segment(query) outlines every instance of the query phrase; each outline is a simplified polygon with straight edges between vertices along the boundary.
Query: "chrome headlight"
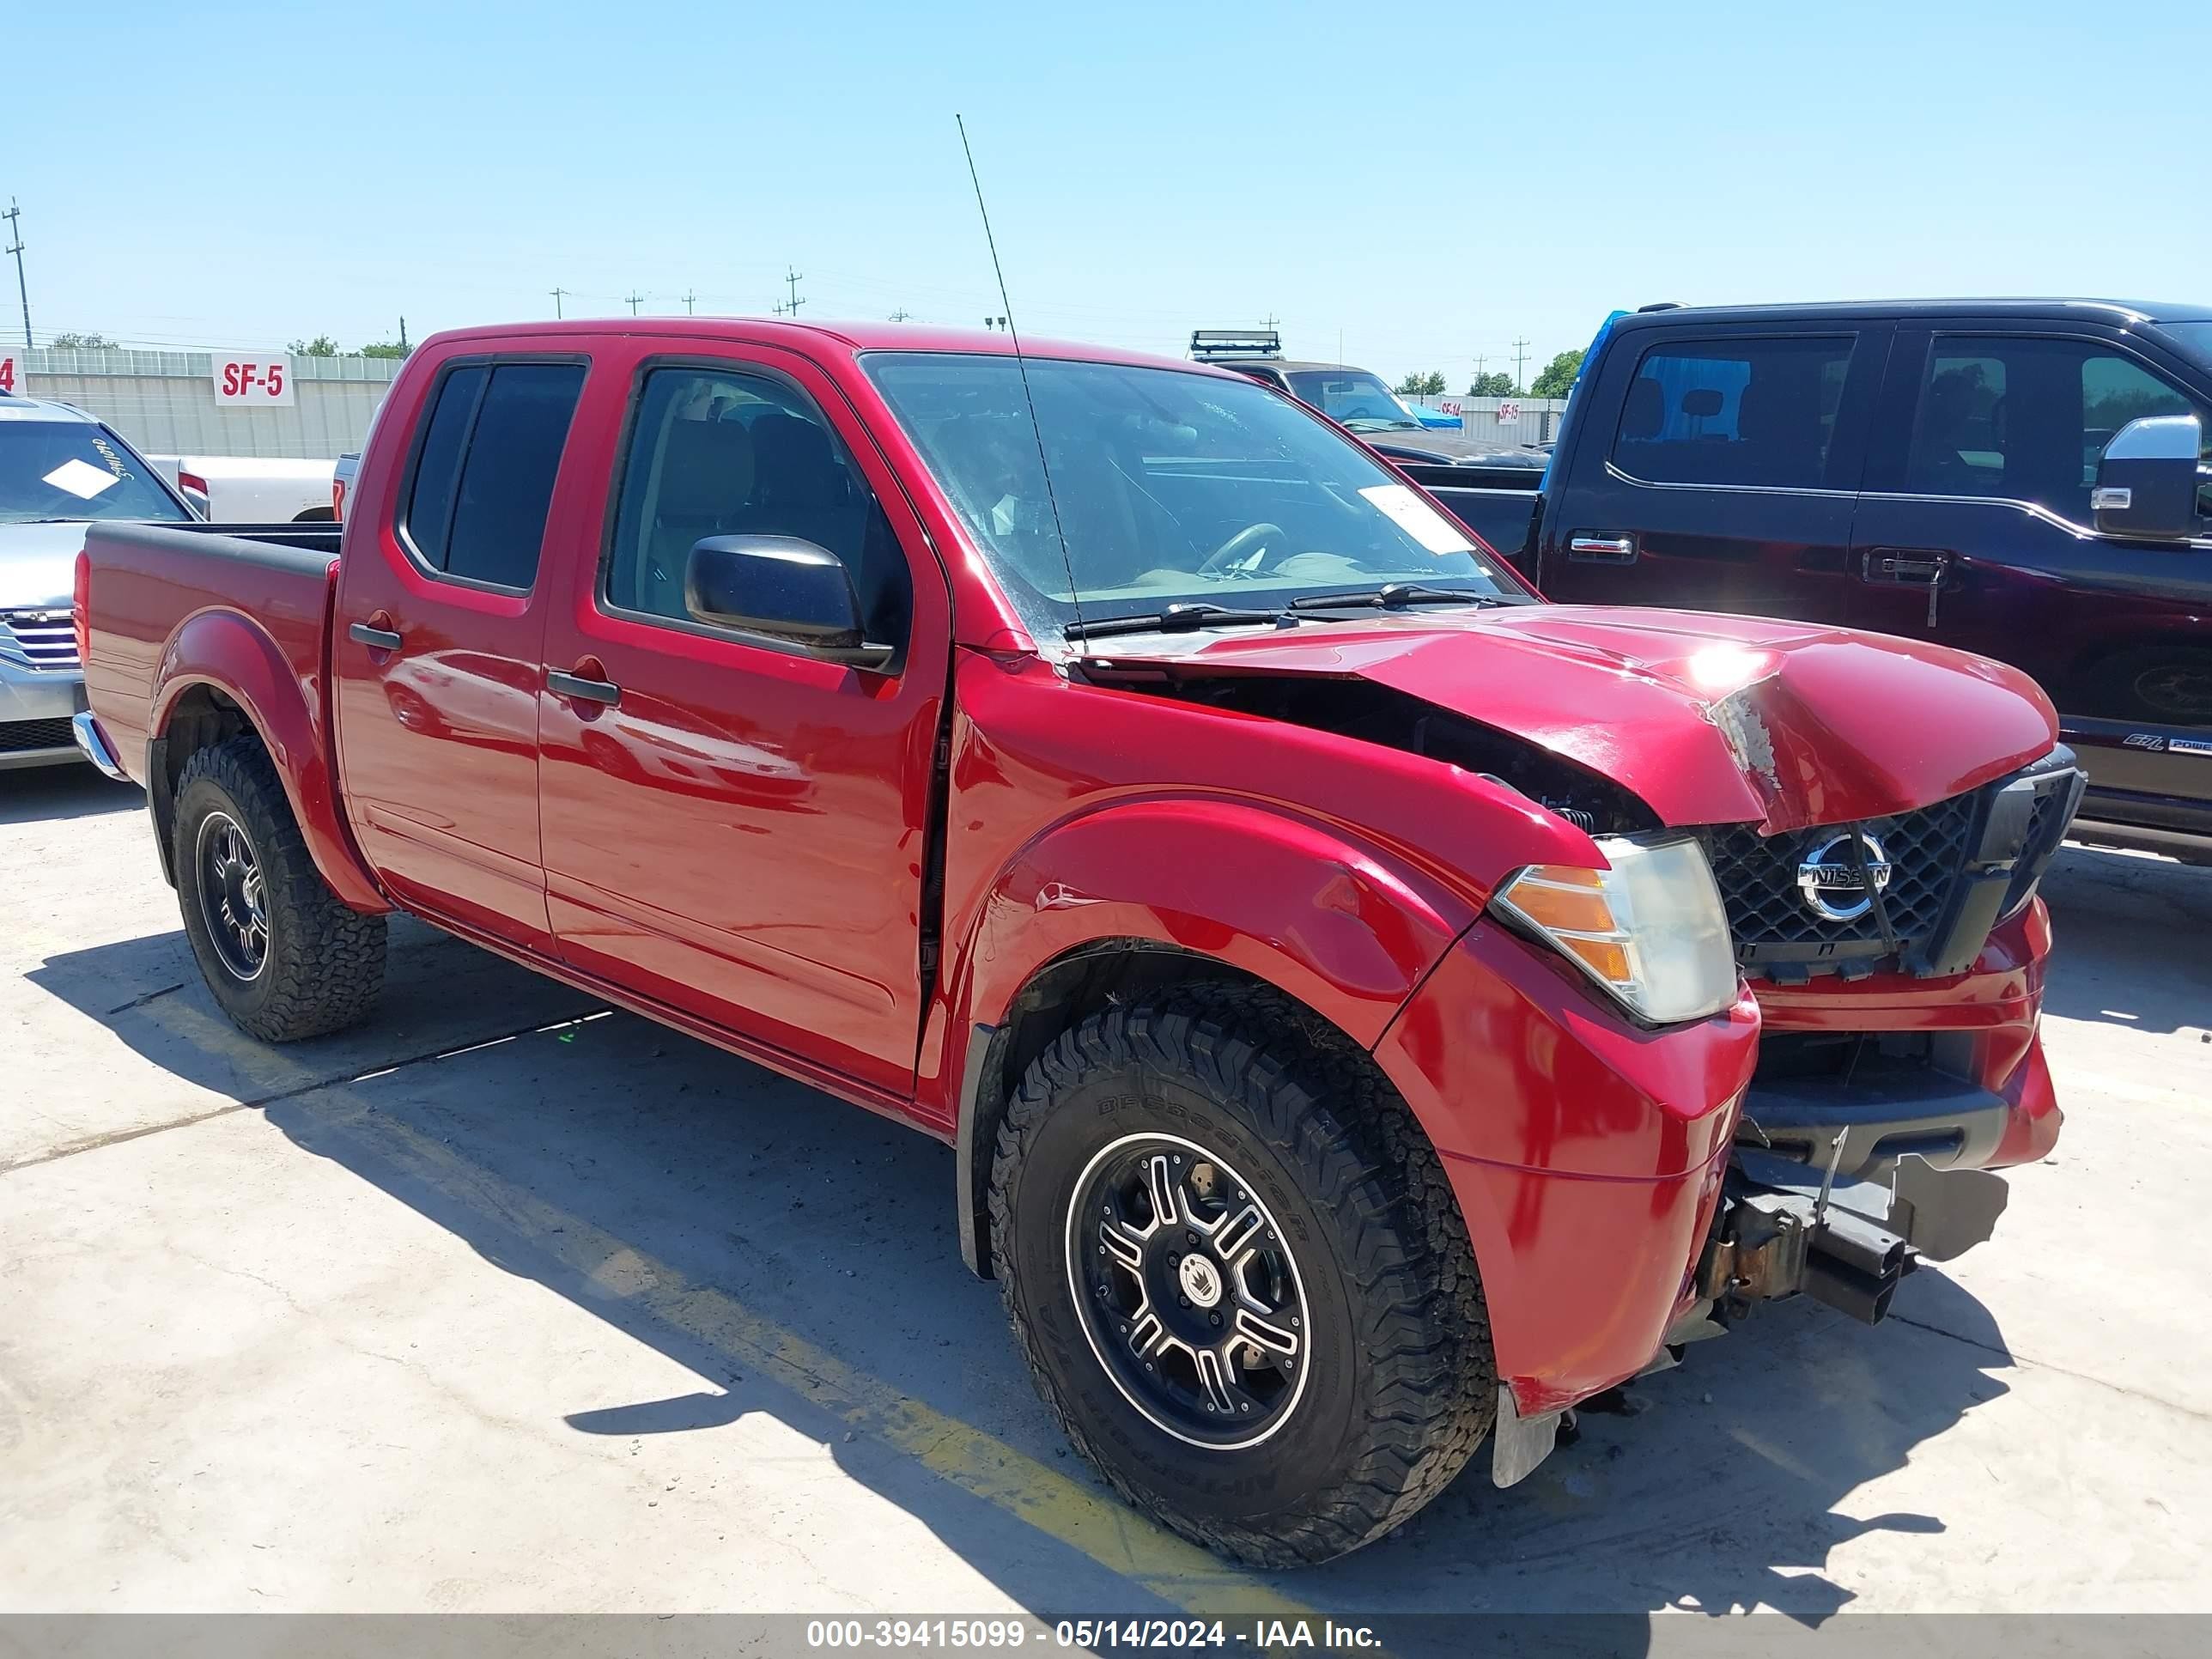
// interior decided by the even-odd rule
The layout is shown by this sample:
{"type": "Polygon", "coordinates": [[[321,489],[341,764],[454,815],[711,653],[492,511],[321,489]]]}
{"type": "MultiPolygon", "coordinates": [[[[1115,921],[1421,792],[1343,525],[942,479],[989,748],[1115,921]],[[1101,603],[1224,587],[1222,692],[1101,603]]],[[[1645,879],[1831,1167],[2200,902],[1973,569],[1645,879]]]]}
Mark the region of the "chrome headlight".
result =
{"type": "Polygon", "coordinates": [[[1703,1018],[1733,1006],[1739,978],[1726,915],[1703,847],[1690,837],[1650,843],[1619,836],[1595,838],[1610,867],[1602,870],[1562,865],[1529,865],[1509,878],[1492,896],[1492,905],[1551,945],[1641,1020],[1653,1024],[1703,1018]]]}

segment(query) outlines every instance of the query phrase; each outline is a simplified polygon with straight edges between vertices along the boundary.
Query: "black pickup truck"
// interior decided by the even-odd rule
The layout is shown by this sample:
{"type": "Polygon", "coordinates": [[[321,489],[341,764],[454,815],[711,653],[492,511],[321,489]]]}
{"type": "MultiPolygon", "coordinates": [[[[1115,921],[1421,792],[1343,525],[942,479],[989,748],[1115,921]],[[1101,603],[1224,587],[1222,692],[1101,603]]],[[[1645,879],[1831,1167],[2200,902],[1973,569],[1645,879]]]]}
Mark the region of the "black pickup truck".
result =
{"type": "Polygon", "coordinates": [[[2091,781],[2077,835],[2212,863],[2212,308],[2085,301],[1955,300],[1874,303],[1650,308],[1609,320],[1588,355],[1540,489],[1512,489],[1510,479],[1423,480],[1443,504],[1557,601],[1662,605],[1805,619],[1938,641],[2008,660],[2032,673],[2051,696],[2091,781]]]}

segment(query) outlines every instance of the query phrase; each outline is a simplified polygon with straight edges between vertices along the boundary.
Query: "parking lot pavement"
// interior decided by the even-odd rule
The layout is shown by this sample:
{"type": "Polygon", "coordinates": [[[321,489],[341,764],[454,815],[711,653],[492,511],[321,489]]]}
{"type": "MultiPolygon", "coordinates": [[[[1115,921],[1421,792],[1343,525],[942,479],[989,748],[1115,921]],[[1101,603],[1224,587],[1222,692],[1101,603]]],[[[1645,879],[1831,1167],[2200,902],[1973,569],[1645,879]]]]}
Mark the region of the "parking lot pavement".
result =
{"type": "Polygon", "coordinates": [[[1401,1534],[1324,1570],[1264,1577],[1228,1568],[1127,1512],[1066,1449],[1030,1390],[991,1287],[966,1276],[950,1235],[950,1154],[922,1138],[410,925],[396,927],[390,1000],[367,1029],[277,1051],[240,1037],[214,1012],[184,944],[137,793],[77,772],[0,777],[0,1025],[11,1071],[0,1133],[0,1609],[1269,1611],[1780,1609],[1808,1622],[1839,1609],[2212,1610],[2212,1335],[2203,1318],[2212,1128],[2212,872],[2069,847],[2047,884],[2061,939],[2045,1029],[2069,1124],[2051,1163],[2019,1173],[1996,1242],[1905,1285],[1888,1323],[1868,1331],[1814,1305],[1780,1307],[1632,1390],[1635,1416],[1602,1416],[1520,1489],[1498,1494],[1479,1467],[1401,1534]]]}

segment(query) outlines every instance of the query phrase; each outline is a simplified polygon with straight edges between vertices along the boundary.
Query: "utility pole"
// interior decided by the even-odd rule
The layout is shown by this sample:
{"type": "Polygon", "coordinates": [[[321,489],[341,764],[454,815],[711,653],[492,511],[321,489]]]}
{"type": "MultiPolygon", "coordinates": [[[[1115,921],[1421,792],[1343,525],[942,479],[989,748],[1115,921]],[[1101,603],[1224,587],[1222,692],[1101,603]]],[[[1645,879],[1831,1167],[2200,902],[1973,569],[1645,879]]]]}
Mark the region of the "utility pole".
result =
{"type": "Polygon", "coordinates": [[[9,222],[11,246],[7,251],[14,256],[18,273],[19,294],[21,302],[25,345],[27,350],[32,348],[32,333],[22,257],[24,246],[20,231],[20,208],[12,196],[9,208],[3,216],[9,222]]]}
{"type": "Polygon", "coordinates": [[[1525,337],[1519,337],[1513,343],[1515,349],[1515,389],[1516,396],[1522,394],[1524,390],[1522,370],[1526,357],[1526,349],[1529,343],[1525,337]]]}
{"type": "Polygon", "coordinates": [[[686,309],[687,315],[693,314],[693,307],[696,296],[694,292],[687,287],[687,290],[683,298],[686,309]]]}
{"type": "Polygon", "coordinates": [[[408,344],[406,323],[404,315],[398,318],[399,331],[399,343],[403,358],[407,355],[410,349],[408,344]]]}
{"type": "Polygon", "coordinates": [[[902,322],[910,319],[913,314],[902,307],[896,309],[890,315],[888,319],[896,322],[902,322]]]}
{"type": "Polygon", "coordinates": [[[1486,356],[1478,354],[1476,357],[1475,385],[1479,387],[1482,380],[1486,362],[1486,356]]]}
{"type": "Polygon", "coordinates": [[[555,289],[550,291],[551,296],[556,300],[556,321],[563,318],[562,300],[570,291],[557,286],[555,289]]]}
{"type": "Polygon", "coordinates": [[[625,297],[625,302],[629,305],[634,317],[637,315],[639,308],[644,296],[634,290],[630,295],[625,297]]]}
{"type": "Polygon", "coordinates": [[[804,276],[787,264],[787,281],[790,295],[787,305],[779,308],[779,314],[789,314],[795,318],[800,307],[805,301],[797,294],[797,284],[804,276]]]}

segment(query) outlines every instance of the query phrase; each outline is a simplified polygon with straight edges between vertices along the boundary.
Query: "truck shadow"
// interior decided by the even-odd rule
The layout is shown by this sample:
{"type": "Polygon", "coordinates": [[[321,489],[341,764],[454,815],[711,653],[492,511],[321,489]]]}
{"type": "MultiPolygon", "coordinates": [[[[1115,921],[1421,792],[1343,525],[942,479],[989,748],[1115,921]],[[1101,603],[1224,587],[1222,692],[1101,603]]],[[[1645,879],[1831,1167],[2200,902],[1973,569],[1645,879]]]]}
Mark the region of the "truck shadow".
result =
{"type": "Polygon", "coordinates": [[[2052,917],[2057,954],[2045,999],[2046,1012],[2063,1018],[2104,1022],[2134,1030],[2160,1032],[2206,1028],[2212,1017],[2212,958],[2202,944],[2212,927],[2212,868],[2186,866],[2164,857],[2065,843],[2040,886],[2052,917]]]}
{"type": "MultiPolygon", "coordinates": [[[[1606,1617],[1582,1635],[1595,1652],[1640,1649],[1651,1610],[1766,1606],[1815,1623],[1853,1600],[1826,1572],[1831,1551],[1872,1531],[1942,1534],[1940,1515],[1841,1513],[1851,1494],[2005,1389],[2010,1354],[1988,1312],[1934,1269],[1905,1285],[1895,1319],[1869,1331],[1813,1305],[1781,1307],[1632,1390],[1640,1415],[1586,1417],[1583,1436],[1510,1493],[1491,1488],[1486,1457],[1402,1533],[1344,1561],[1305,1573],[1256,1577],[1190,1551],[1126,1510],[1068,1450],[1033,1394],[992,1287],[966,1275],[951,1237],[950,1152],[923,1137],[626,1014],[555,1025],[577,1012],[572,993],[415,929],[403,941],[421,968],[469,975],[469,993],[526,1034],[448,1054],[364,1053],[363,1034],[258,1054],[220,1021],[199,983],[118,1007],[112,988],[165,978],[181,946],[161,934],[51,958],[30,976],[168,1073],[260,1109],[302,1152],[331,1161],[465,1241],[490,1264],[543,1285],[696,1374],[700,1385],[663,1399],[563,1401],[560,1417],[579,1436],[702,1434],[762,1412],[824,1446],[849,1476],[913,1516],[1001,1590],[1037,1613],[1226,1611],[1272,1592],[1333,1614],[1576,1613],[1606,1617]]],[[[1438,1652],[1464,1650],[1467,1626],[1437,1624],[1438,1652]]]]}

